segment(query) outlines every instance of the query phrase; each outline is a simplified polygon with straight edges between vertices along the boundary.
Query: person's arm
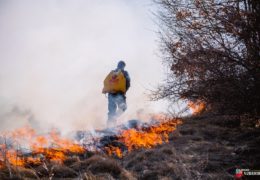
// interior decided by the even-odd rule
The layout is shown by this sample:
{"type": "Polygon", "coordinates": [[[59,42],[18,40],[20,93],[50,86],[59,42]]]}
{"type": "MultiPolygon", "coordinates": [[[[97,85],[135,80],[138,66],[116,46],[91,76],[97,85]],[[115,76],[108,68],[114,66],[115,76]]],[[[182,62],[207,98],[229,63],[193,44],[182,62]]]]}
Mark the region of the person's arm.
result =
{"type": "Polygon", "coordinates": [[[129,89],[130,85],[130,77],[127,71],[124,71],[124,75],[126,79],[126,91],[129,89]]]}

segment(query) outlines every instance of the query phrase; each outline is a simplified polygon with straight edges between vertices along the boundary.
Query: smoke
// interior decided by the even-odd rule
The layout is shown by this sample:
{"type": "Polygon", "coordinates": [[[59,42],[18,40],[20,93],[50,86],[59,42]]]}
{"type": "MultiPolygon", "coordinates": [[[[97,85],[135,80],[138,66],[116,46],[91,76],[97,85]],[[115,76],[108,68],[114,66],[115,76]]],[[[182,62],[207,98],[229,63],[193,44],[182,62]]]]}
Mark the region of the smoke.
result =
{"type": "Polygon", "coordinates": [[[151,19],[149,1],[143,1],[109,0],[105,1],[101,0],[77,0],[73,1],[69,0],[60,1],[52,0],[37,1],[33,0],[15,1],[0,1],[0,121],[1,125],[0,130],[13,128],[25,124],[30,124],[35,128],[39,127],[44,128],[57,127],[65,130],[97,128],[105,125],[107,112],[107,99],[101,93],[104,78],[110,70],[115,68],[118,61],[122,59],[126,62],[126,69],[129,73],[132,81],[130,90],[127,94],[128,109],[124,118],[134,118],[138,109],[148,108],[162,110],[162,104],[154,106],[149,102],[144,94],[146,90],[158,84],[162,78],[162,69],[156,53],[157,48],[155,28],[151,19]]]}

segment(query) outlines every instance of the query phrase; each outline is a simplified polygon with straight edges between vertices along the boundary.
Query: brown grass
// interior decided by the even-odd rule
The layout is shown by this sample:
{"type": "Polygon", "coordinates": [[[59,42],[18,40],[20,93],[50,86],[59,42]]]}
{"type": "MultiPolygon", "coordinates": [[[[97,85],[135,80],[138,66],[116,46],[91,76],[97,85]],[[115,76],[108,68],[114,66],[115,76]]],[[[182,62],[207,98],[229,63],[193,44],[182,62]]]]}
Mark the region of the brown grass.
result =
{"type": "Polygon", "coordinates": [[[90,172],[96,177],[107,176],[106,174],[110,174],[113,178],[134,179],[133,175],[131,173],[124,169],[119,165],[117,161],[109,157],[105,156],[97,155],[95,155],[83,161],[77,162],[75,163],[71,166],[70,167],[76,171],[81,172],[85,171],[90,172]]]}
{"type": "Polygon", "coordinates": [[[132,152],[123,159],[123,164],[126,169],[130,170],[136,174],[139,179],[232,179],[234,175],[235,169],[237,167],[253,169],[260,166],[260,149],[258,145],[260,142],[260,129],[253,127],[253,124],[247,123],[248,126],[244,125],[243,121],[246,122],[245,118],[248,118],[251,123],[253,121],[248,117],[230,116],[224,115],[226,116],[206,115],[208,116],[200,116],[184,119],[184,123],[174,132],[169,137],[169,144],[160,145],[152,149],[145,149],[132,152]]]}
{"type": "Polygon", "coordinates": [[[1,168],[0,174],[0,178],[1,180],[8,179],[22,179],[26,178],[31,179],[29,178],[34,179],[35,179],[39,178],[34,170],[32,169],[25,168],[21,167],[16,167],[12,166],[8,168],[7,167],[2,169],[1,168]]]}
{"type": "Polygon", "coordinates": [[[260,165],[260,151],[259,147],[260,141],[260,129],[252,127],[237,125],[238,116],[206,116],[196,116],[195,118],[185,119],[184,124],[170,135],[169,143],[161,145],[151,149],[141,149],[133,151],[125,156],[121,159],[114,159],[105,155],[98,154],[85,157],[78,157],[76,156],[68,158],[63,164],[57,164],[49,162],[45,162],[41,165],[33,168],[29,167],[25,168],[12,166],[7,164],[5,168],[0,170],[0,179],[38,179],[42,178],[49,179],[58,179],[75,178],[87,180],[118,179],[128,180],[141,179],[156,179],[160,180],[177,179],[232,179],[235,168],[238,166],[242,168],[257,169],[260,165]]]}

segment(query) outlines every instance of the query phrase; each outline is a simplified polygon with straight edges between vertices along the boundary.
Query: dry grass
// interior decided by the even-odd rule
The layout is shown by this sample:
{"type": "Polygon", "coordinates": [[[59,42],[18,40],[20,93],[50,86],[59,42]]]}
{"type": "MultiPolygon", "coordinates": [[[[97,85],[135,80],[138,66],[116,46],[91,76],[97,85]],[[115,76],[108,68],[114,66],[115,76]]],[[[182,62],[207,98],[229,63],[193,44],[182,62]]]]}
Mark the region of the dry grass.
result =
{"type": "Polygon", "coordinates": [[[118,178],[120,175],[122,171],[122,169],[119,165],[115,160],[109,158],[105,158],[100,156],[93,156],[87,160],[88,166],[88,170],[89,170],[95,174],[104,173],[108,173],[112,175],[114,177],[118,178]]]}
{"type": "Polygon", "coordinates": [[[132,175],[132,173],[123,168],[117,161],[111,158],[106,156],[95,155],[83,161],[78,160],[80,159],[74,158],[70,159],[70,165],[72,162],[72,166],[68,166],[64,164],[46,163],[46,162],[39,166],[34,169],[30,169],[21,167],[14,167],[1,169],[0,174],[0,179],[56,179],[60,179],[77,178],[87,180],[99,180],[116,179],[133,180],[137,179],[132,175]]]}
{"type": "Polygon", "coordinates": [[[174,133],[170,134],[169,143],[161,145],[151,149],[141,149],[133,151],[121,159],[114,159],[105,155],[98,154],[85,157],[78,157],[76,156],[68,158],[63,164],[58,164],[46,162],[39,166],[33,168],[31,167],[24,168],[18,167],[14,167],[10,165],[0,171],[0,179],[73,179],[95,180],[120,179],[124,180],[145,179],[153,180],[186,179],[232,179],[234,171],[236,167],[257,169],[260,165],[260,151],[259,147],[260,141],[260,129],[246,126],[237,126],[238,116],[197,116],[197,117],[184,120],[184,124],[177,129],[174,133]]]}
{"type": "Polygon", "coordinates": [[[5,168],[1,169],[0,174],[0,178],[1,180],[8,179],[25,179],[23,178],[32,179],[39,179],[38,175],[36,174],[35,170],[21,167],[16,167],[12,166],[9,168],[5,168]]]}
{"type": "Polygon", "coordinates": [[[183,124],[174,133],[170,135],[169,144],[165,144],[149,150],[141,150],[133,152],[123,159],[123,166],[135,173],[139,179],[232,179],[235,171],[236,167],[255,169],[260,166],[260,147],[256,144],[260,144],[260,132],[259,128],[254,128],[252,124],[248,123],[249,127],[239,122],[246,121],[239,116],[206,116],[198,116],[194,118],[189,118],[185,119],[183,124]]]}
{"type": "Polygon", "coordinates": [[[76,162],[72,165],[70,167],[76,171],[84,172],[85,171],[90,172],[98,178],[105,176],[108,176],[105,174],[108,174],[114,178],[127,179],[135,179],[133,175],[128,171],[121,167],[119,163],[115,160],[109,157],[105,156],[97,155],[95,155],[83,161],[76,162]]]}
{"type": "Polygon", "coordinates": [[[70,166],[78,162],[80,162],[80,158],[76,156],[74,157],[70,157],[65,160],[64,161],[63,163],[65,164],[63,165],[70,166]]]}

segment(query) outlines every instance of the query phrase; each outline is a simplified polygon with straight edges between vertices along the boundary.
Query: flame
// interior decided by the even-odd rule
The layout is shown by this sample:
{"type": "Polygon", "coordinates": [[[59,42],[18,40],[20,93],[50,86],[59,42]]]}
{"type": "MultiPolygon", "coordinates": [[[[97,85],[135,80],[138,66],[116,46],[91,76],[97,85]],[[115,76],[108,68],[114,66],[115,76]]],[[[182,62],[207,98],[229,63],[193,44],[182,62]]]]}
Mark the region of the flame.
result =
{"type": "Polygon", "coordinates": [[[123,156],[123,154],[120,148],[119,147],[109,146],[110,147],[106,147],[105,149],[108,155],[110,156],[115,155],[120,158],[124,157],[123,156]]]}
{"type": "Polygon", "coordinates": [[[193,115],[196,115],[201,113],[205,110],[206,106],[205,102],[204,102],[201,100],[196,100],[198,101],[193,102],[195,101],[190,101],[188,102],[188,106],[192,112],[193,115]]]}
{"type": "Polygon", "coordinates": [[[67,158],[67,154],[74,153],[82,153],[86,150],[83,147],[75,143],[71,139],[62,138],[56,130],[52,130],[51,132],[46,135],[37,135],[34,129],[26,125],[25,127],[17,129],[11,132],[7,132],[3,133],[0,137],[6,141],[11,138],[12,143],[7,146],[7,142],[4,144],[0,144],[0,168],[4,166],[4,164],[8,163],[15,166],[23,166],[27,163],[39,164],[43,158],[44,159],[61,163],[67,158]],[[22,144],[26,144],[29,148],[31,156],[27,157],[22,155],[23,153],[21,148],[17,148],[22,144]]]}
{"type": "MultiPolygon", "coordinates": [[[[147,128],[137,129],[133,129],[124,130],[120,133],[119,138],[119,142],[123,143],[127,148],[128,151],[130,152],[135,149],[146,148],[151,148],[157,145],[159,145],[165,142],[168,142],[169,136],[169,134],[175,130],[178,124],[180,124],[183,122],[179,119],[177,119],[167,120],[160,115],[160,116],[153,116],[158,118],[159,117],[159,123],[147,128]],[[160,122],[161,121],[166,121],[164,122],[160,122]]],[[[122,150],[118,147],[110,146],[106,148],[106,152],[111,156],[112,155],[117,155],[120,159],[123,155],[122,150]]]]}
{"type": "MultiPolygon", "coordinates": [[[[70,155],[81,154],[87,150],[83,146],[74,142],[73,140],[62,137],[56,129],[51,130],[49,133],[42,135],[38,134],[35,130],[28,126],[25,127],[17,129],[13,131],[0,134],[0,140],[2,141],[0,145],[0,168],[2,168],[9,164],[15,166],[38,165],[45,161],[49,161],[57,163],[63,163],[70,155]],[[27,149],[26,154],[25,152],[25,146],[27,149]],[[24,148],[20,148],[22,144],[24,148]]],[[[168,141],[170,133],[176,129],[177,125],[183,122],[179,119],[169,119],[164,115],[161,114],[153,116],[154,124],[150,126],[134,128],[120,131],[118,135],[118,141],[123,147],[110,145],[104,148],[106,153],[111,156],[114,155],[120,158],[122,158],[125,153],[141,148],[150,148],[168,141]]]]}
{"type": "Polygon", "coordinates": [[[79,145],[72,142],[71,140],[62,138],[60,136],[56,130],[53,130],[50,134],[52,139],[54,140],[56,144],[60,149],[60,150],[65,151],[69,151],[73,153],[80,153],[84,152],[84,151],[83,147],[79,145]]]}
{"type": "Polygon", "coordinates": [[[10,136],[14,139],[20,139],[22,137],[26,137],[30,139],[31,139],[36,136],[36,134],[35,130],[31,128],[31,127],[27,125],[27,126],[20,128],[10,132],[5,133],[6,135],[10,134],[10,136]]]}
{"type": "Polygon", "coordinates": [[[127,146],[128,150],[128,151],[132,151],[133,149],[144,148],[151,148],[164,142],[168,142],[169,134],[175,130],[177,125],[181,123],[182,122],[178,119],[174,119],[174,120],[169,121],[158,124],[150,127],[146,129],[139,130],[133,129],[126,130],[122,132],[120,140],[122,142],[127,146]]]}
{"type": "Polygon", "coordinates": [[[22,166],[24,165],[24,161],[18,153],[19,153],[19,152],[12,149],[10,151],[9,149],[6,153],[6,159],[8,159],[8,162],[13,165],[18,166],[22,166]]]}

